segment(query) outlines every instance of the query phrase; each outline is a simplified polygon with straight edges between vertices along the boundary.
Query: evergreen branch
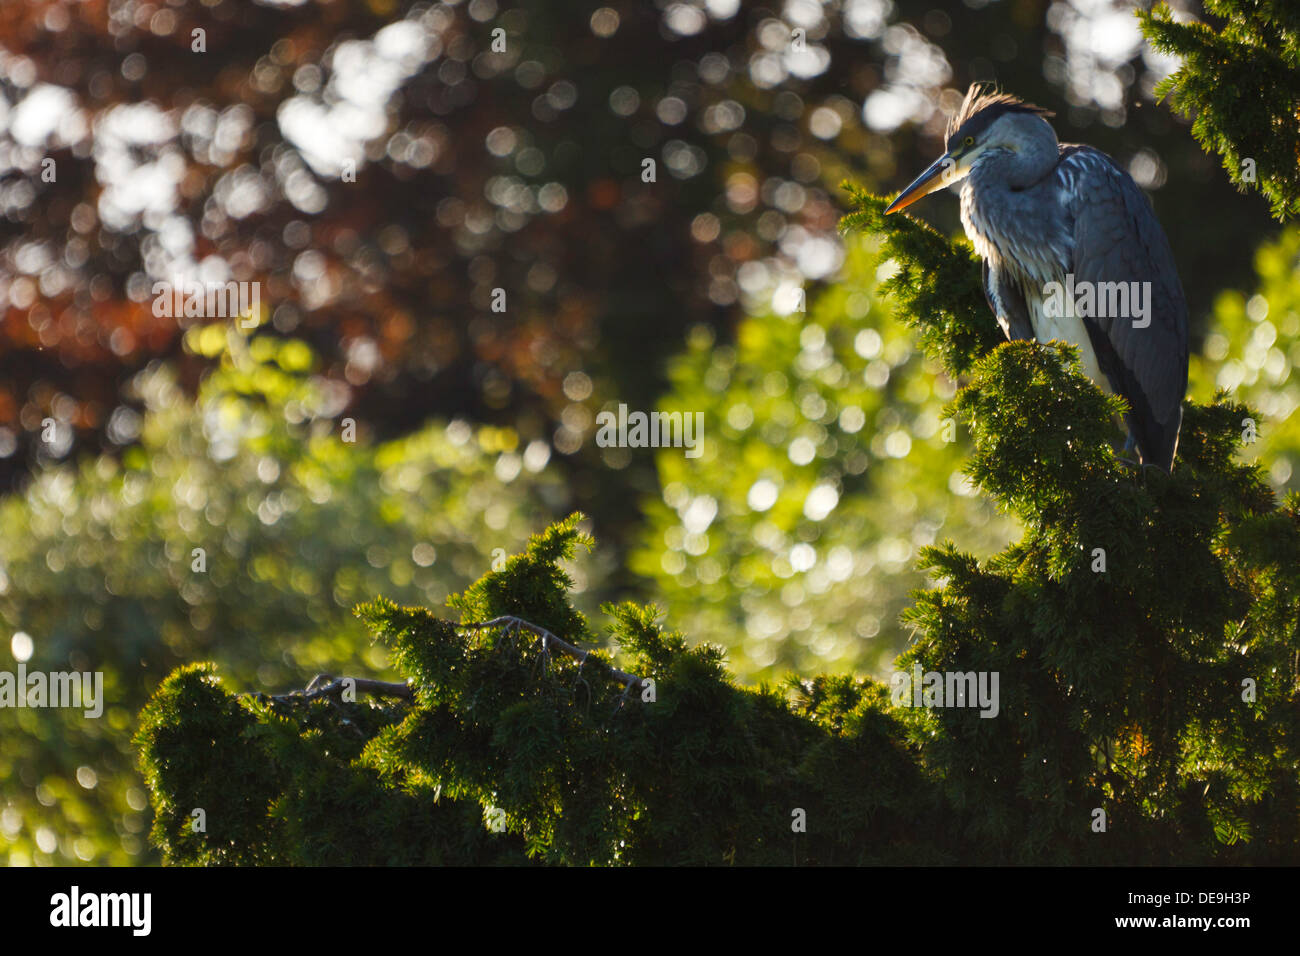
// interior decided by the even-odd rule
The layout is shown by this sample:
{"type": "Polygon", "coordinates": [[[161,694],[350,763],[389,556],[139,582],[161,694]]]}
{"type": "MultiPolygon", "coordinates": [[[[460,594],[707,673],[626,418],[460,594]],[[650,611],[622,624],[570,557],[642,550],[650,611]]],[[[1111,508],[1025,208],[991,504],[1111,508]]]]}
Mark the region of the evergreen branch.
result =
{"type": "Polygon", "coordinates": [[[1193,119],[1192,134],[1207,152],[1218,152],[1229,177],[1241,188],[1255,188],[1270,201],[1274,217],[1280,220],[1300,214],[1300,173],[1297,164],[1300,147],[1296,118],[1300,113],[1300,82],[1297,78],[1300,54],[1300,23],[1293,14],[1266,0],[1209,0],[1209,11],[1226,21],[1220,28],[1197,22],[1178,22],[1167,4],[1136,11],[1144,35],[1155,50],[1178,57],[1182,64],[1154,88],[1158,102],[1167,98],[1175,110],[1193,119]]]}
{"type": "Polygon", "coordinates": [[[979,261],[966,239],[950,240],[923,223],[906,216],[885,216],[886,201],[847,181],[843,184],[854,210],[840,219],[841,233],[863,231],[877,236],[881,243],[881,260],[895,262],[899,270],[880,287],[893,300],[897,317],[920,333],[923,348],[941,361],[952,377],[967,374],[977,360],[1004,341],[996,324],[989,319],[979,261]]]}
{"type": "MultiPolygon", "coordinates": [[[[580,648],[558,637],[544,628],[513,616],[505,615],[483,622],[456,625],[463,630],[479,630],[504,626],[514,629],[527,630],[542,639],[544,652],[553,644],[568,655],[584,665],[591,652],[580,648]]],[[[613,676],[626,684],[624,697],[633,685],[640,685],[641,678],[606,664],[613,676]]]]}

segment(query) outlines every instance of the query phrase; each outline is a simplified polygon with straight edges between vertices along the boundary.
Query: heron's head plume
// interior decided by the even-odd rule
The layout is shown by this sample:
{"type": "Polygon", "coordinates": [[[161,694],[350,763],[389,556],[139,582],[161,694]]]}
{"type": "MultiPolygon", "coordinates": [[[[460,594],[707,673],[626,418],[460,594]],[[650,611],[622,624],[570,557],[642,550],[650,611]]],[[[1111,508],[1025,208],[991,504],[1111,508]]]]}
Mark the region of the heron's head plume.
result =
{"type": "Polygon", "coordinates": [[[1051,111],[1026,102],[1011,94],[1003,93],[983,84],[971,84],[959,109],[948,121],[944,147],[950,152],[969,138],[978,144],[992,125],[999,119],[1010,114],[1037,116],[1044,119],[1056,115],[1051,111]]]}
{"type": "Polygon", "coordinates": [[[902,209],[932,192],[957,184],[985,157],[1000,156],[1006,161],[1001,171],[1007,183],[1016,188],[1034,181],[1055,161],[1057,151],[1056,136],[1046,119],[1052,112],[1008,94],[973,83],[947,127],[945,153],[910,184],[885,210],[887,214],[902,209]]]}

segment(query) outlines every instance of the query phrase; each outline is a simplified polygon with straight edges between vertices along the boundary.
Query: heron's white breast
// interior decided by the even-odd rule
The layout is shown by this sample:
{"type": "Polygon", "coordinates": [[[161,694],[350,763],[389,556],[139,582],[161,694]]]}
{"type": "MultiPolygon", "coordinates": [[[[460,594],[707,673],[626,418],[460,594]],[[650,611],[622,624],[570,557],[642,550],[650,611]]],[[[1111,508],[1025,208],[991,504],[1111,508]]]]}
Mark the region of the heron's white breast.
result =
{"type": "MultiPolygon", "coordinates": [[[[1027,296],[1027,305],[1036,340],[1046,342],[1056,339],[1073,344],[1078,347],[1082,370],[1103,392],[1114,393],[1109,381],[1101,371],[1083,319],[1076,314],[1048,315],[1044,298],[1038,295],[1027,296]]],[[[1074,313],[1074,309],[1068,308],[1060,311],[1074,313]]]]}
{"type": "MultiPolygon", "coordinates": [[[[1064,288],[1066,278],[1065,273],[1070,257],[1062,234],[1060,243],[1041,239],[1031,242],[1008,228],[997,238],[991,229],[974,187],[973,177],[966,177],[961,188],[961,217],[965,231],[980,256],[994,269],[1005,269],[1012,273],[1023,294],[1036,341],[1061,340],[1077,346],[1082,369],[1103,392],[1114,393],[1109,381],[1101,371],[1083,320],[1078,314],[1048,315],[1045,306],[1045,288],[1054,281],[1064,288]]],[[[1072,302],[1065,308],[1052,310],[1073,313],[1072,302]]]]}

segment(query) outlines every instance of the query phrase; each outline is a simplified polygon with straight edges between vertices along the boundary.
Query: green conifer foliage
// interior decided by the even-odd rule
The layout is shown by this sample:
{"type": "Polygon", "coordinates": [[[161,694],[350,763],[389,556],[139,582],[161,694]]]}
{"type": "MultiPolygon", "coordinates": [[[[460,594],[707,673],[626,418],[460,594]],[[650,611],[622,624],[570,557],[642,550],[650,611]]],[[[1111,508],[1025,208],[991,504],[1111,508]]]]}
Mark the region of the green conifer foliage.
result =
{"type": "Polygon", "coordinates": [[[1182,67],[1156,85],[1156,93],[1186,115],[1194,117],[1192,132],[1206,150],[1219,153],[1230,178],[1244,188],[1256,188],[1269,199],[1274,217],[1283,219],[1300,213],[1300,9],[1290,0],[1205,0],[1206,12],[1222,20],[1217,29],[1203,22],[1177,22],[1171,9],[1162,2],[1149,11],[1137,11],[1145,36],[1158,51],[1182,58],[1182,67]]]}
{"type": "Polygon", "coordinates": [[[586,540],[574,514],[455,600],[459,623],[379,599],[358,610],[414,689],[410,702],[329,704],[232,697],[206,668],[184,668],[165,683],[145,714],[138,740],[158,819],[154,835],[172,862],[291,862],[534,861],[564,864],[682,864],[1283,862],[1300,848],[1295,643],[1300,565],[1300,521],[1293,501],[1278,509],[1256,468],[1233,464],[1240,407],[1226,402],[1189,411],[1184,457],[1173,477],[1133,473],[1115,461],[1108,444],[1111,402],[1082,378],[1069,352],[1022,343],[980,358],[957,406],[976,436],[972,475],[1027,523],[1025,539],[983,563],[948,546],[928,549],[924,560],[944,586],[921,593],[908,618],[919,634],[899,669],[996,672],[1002,688],[995,717],[984,719],[974,708],[914,708],[880,681],[839,677],[748,690],[732,683],[718,651],[663,628],[654,609],[626,604],[604,608],[623,669],[579,647],[593,635],[564,597],[570,581],[562,566],[586,540]],[[206,834],[186,832],[195,806],[211,806],[206,834]],[[1107,550],[1106,571],[1096,572],[1095,545],[1107,550]],[[1016,476],[1027,465],[1033,488],[1016,476]]]}
{"type": "MultiPolygon", "coordinates": [[[[811,681],[794,695],[735,687],[714,647],[692,647],[659,624],[654,609],[625,604],[605,608],[629,671],[617,672],[598,652],[571,657],[521,627],[468,628],[379,599],[358,610],[414,686],[413,702],[386,705],[267,702],[256,697],[236,698],[221,688],[210,667],[185,667],[169,678],[145,712],[138,740],[157,815],[155,837],[173,863],[470,861],[472,852],[498,862],[680,864],[936,862],[949,857],[942,843],[918,841],[918,834],[940,824],[937,788],[925,780],[880,685],[844,678],[811,681]],[[206,833],[192,833],[191,808],[212,805],[206,833]],[[796,822],[803,815],[823,822],[803,833],[796,822]],[[407,808],[425,822],[407,829],[407,808]],[[364,747],[347,736],[350,729],[368,738],[364,747]]],[[[568,578],[559,564],[584,542],[576,515],[533,539],[527,548],[455,601],[467,613],[462,625],[515,613],[567,628],[565,641],[590,635],[584,620],[564,599],[568,578]]]]}

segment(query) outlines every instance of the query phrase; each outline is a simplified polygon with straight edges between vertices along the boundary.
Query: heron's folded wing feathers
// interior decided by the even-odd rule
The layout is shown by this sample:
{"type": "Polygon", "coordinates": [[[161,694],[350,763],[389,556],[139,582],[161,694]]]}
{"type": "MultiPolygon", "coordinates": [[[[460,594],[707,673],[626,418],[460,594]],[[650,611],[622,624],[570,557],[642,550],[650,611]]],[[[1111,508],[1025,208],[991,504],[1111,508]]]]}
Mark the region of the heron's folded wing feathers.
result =
{"type": "Polygon", "coordinates": [[[1019,286],[1002,269],[991,269],[986,259],[983,263],[983,282],[986,298],[991,309],[1008,340],[1034,339],[1034,331],[1023,294],[1019,286]]]}
{"type": "Polygon", "coordinates": [[[1188,366],[1187,308],[1168,241],[1147,199],[1133,180],[1104,154],[1090,147],[1064,146],[1056,175],[1062,178],[1074,223],[1072,264],[1076,284],[1091,282],[1096,293],[1100,283],[1123,283],[1140,294],[1148,310],[1146,318],[1137,315],[1133,298],[1127,315],[1084,318],[1102,371],[1132,406],[1131,422],[1144,459],[1168,467],[1172,460],[1181,421],[1181,406],[1186,390],[1188,366]]]}

